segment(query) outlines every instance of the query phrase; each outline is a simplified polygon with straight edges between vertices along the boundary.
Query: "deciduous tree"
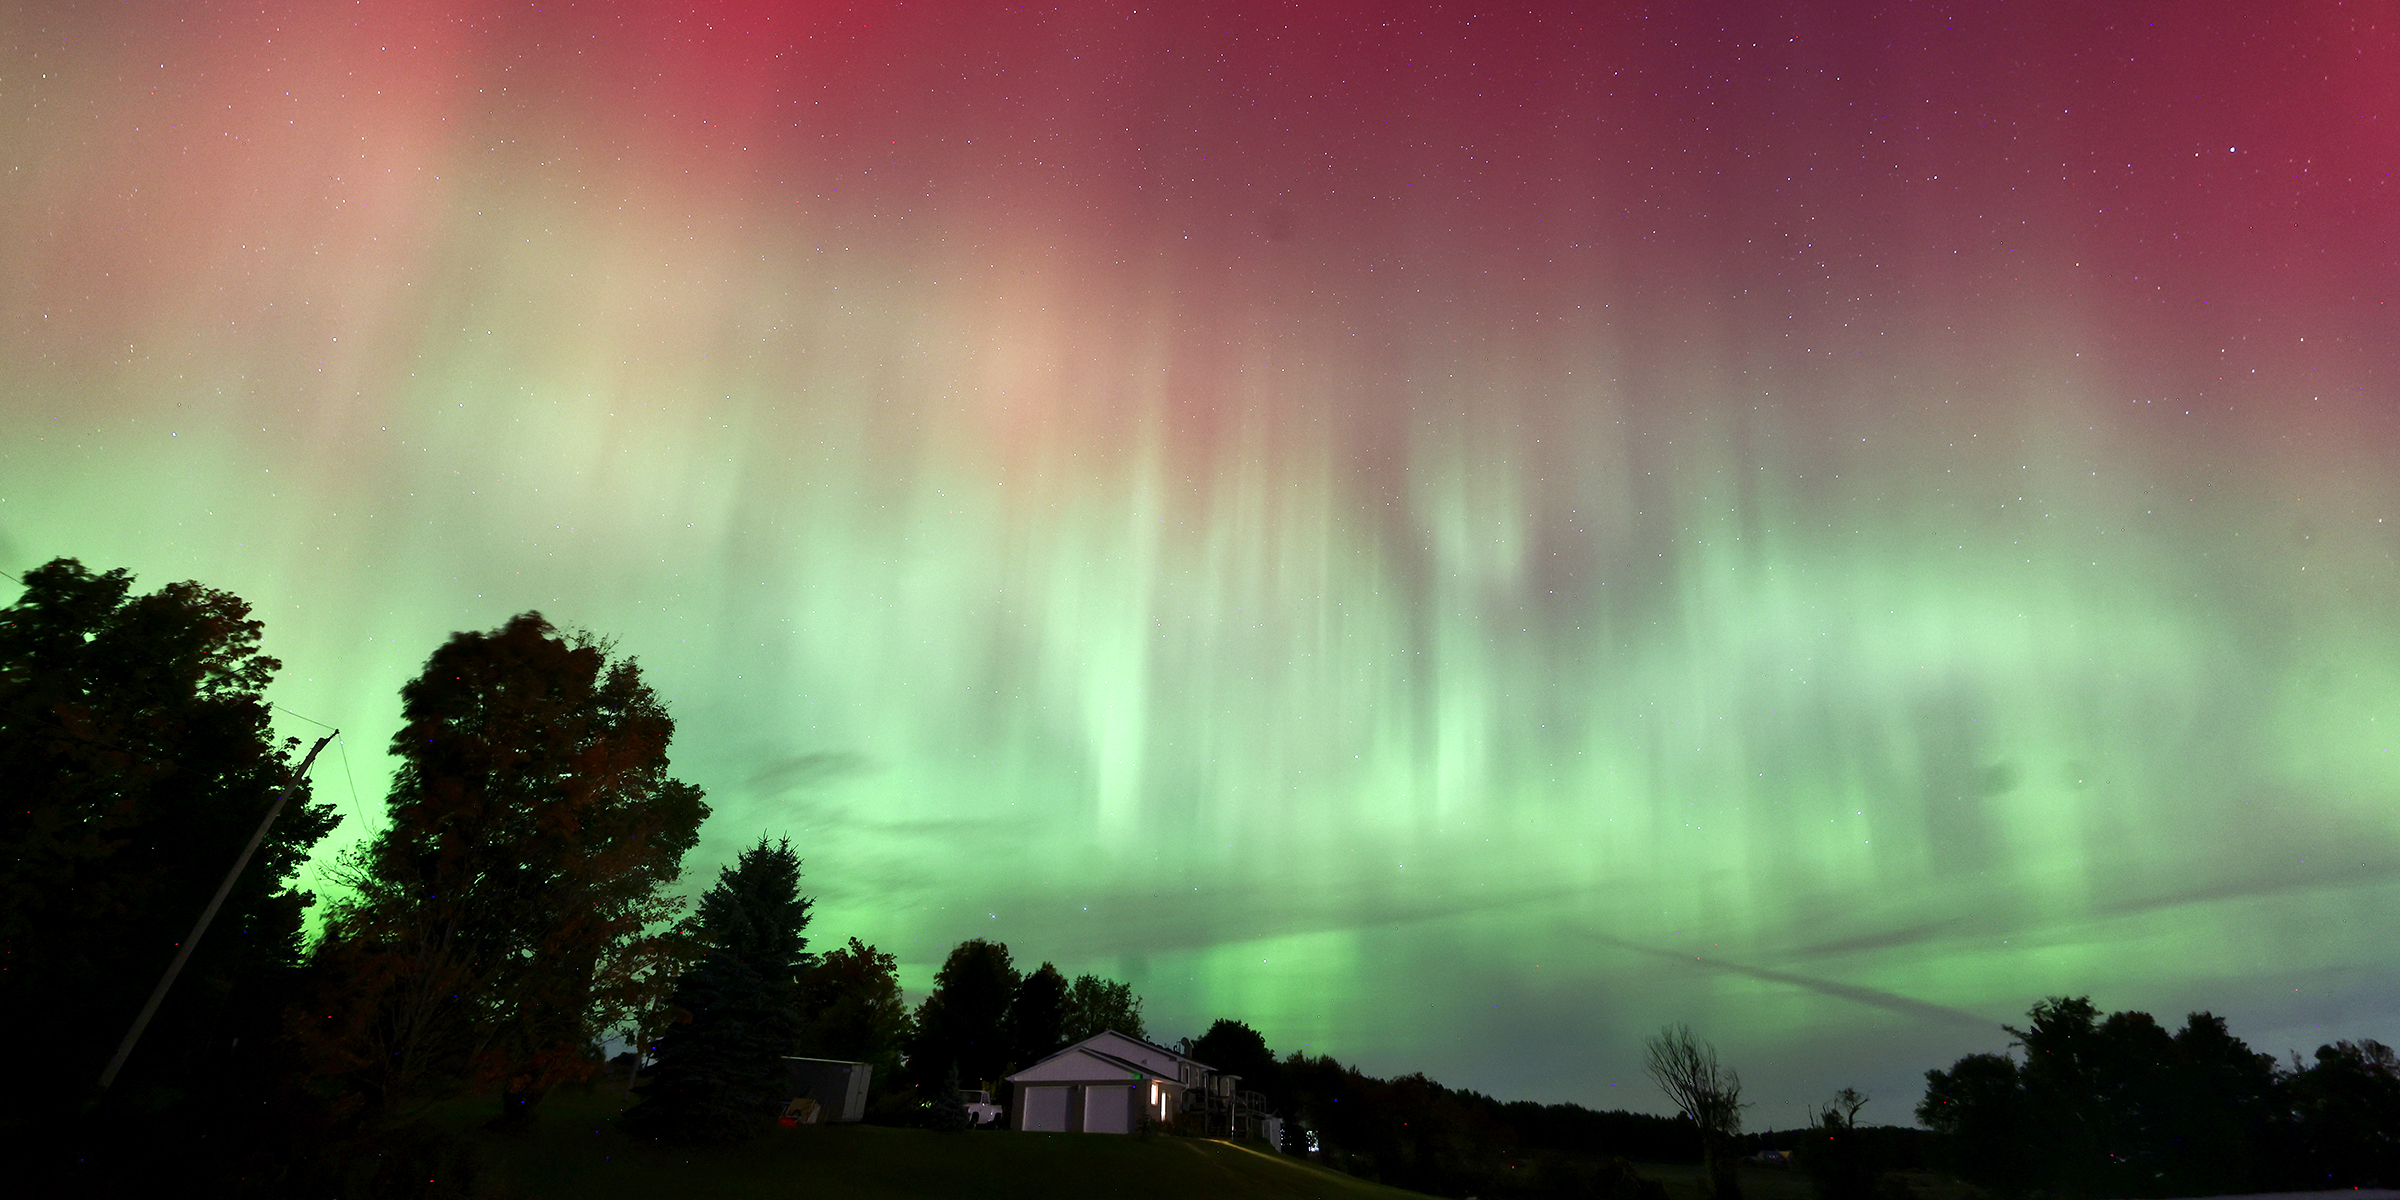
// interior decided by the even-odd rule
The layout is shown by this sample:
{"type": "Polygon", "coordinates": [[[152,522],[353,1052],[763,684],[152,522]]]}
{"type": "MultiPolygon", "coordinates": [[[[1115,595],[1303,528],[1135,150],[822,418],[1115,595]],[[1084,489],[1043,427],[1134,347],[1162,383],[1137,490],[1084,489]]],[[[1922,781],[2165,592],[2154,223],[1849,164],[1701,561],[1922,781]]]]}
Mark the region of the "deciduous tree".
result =
{"type": "Polygon", "coordinates": [[[1918,1117],[1941,1137],[1952,1168],[1970,1182],[2010,1192],[2038,1189],[2069,1196],[2148,1196],[2228,1194],[2295,1186],[2288,1155],[2294,1139],[2305,1141],[2315,1127],[2292,1122],[2303,1110],[2272,1070],[2272,1062],[2229,1034],[2221,1019],[2205,1012],[2190,1014],[2184,1027],[2170,1036],[2149,1014],[2131,1011],[2101,1015],[2086,997],[2053,997],[2033,1005],[2024,1028],[2009,1027],[2024,1061],[1997,1054],[1968,1055],[1947,1071],[1931,1071],[1918,1117]]]}
{"type": "Polygon", "coordinates": [[[650,1007],[671,980],[661,926],[680,904],[666,893],[708,810],[699,790],[666,774],[674,723],[631,659],[610,660],[607,647],[586,637],[563,637],[537,613],[525,613],[494,632],[457,633],[430,657],[423,672],[402,689],[404,724],[391,743],[400,763],[387,804],[390,824],[347,864],[355,896],[335,909],[322,944],[320,1009],[303,1025],[329,1031],[317,1043],[328,1068],[344,1069],[374,1106],[475,1082],[501,1094],[504,1120],[520,1119],[552,1085],[591,1074],[600,1037],[650,1007]]]}
{"type": "MultiPolygon", "coordinates": [[[[2273,1166],[2289,1133],[2290,1117],[2272,1056],[2256,1052],[2228,1031],[2224,1019],[2206,1012],[2188,1014],[2186,1026],[2173,1035],[2175,1055],[2174,1099],[2183,1152],[2170,1160],[2175,1195],[2229,1195],[2272,1182],[2273,1166]]],[[[2400,1127],[2400,1112],[2393,1113],[2394,1124],[2400,1127]]]]}
{"type": "Polygon", "coordinates": [[[1051,963],[1045,962],[1021,981],[1009,1006],[1007,1033],[1011,1048],[1010,1070],[1021,1069],[1060,1049],[1067,1041],[1064,1035],[1067,1023],[1069,982],[1051,963]]]}
{"type": "Polygon", "coordinates": [[[2300,1148],[2308,1172],[2302,1180],[2307,1186],[2400,1187],[2400,1053],[2370,1038],[2357,1042],[2341,1041],[2318,1047],[2310,1064],[2302,1068],[2296,1058],[2290,1085],[2293,1107],[2300,1122],[2300,1148]]]}
{"type": "Polygon", "coordinates": [[[1965,1180],[2011,1192],[2021,1190],[2035,1177],[2027,1143],[2030,1121],[2015,1060],[2004,1054],[1982,1053],[1963,1056],[1948,1070],[1928,1070],[1926,1094],[1915,1109],[1919,1121],[1942,1138],[1949,1167],[1965,1180]]]}
{"type": "Polygon", "coordinates": [[[1008,1006],[1020,981],[1005,945],[976,938],[955,947],[936,976],[934,986],[916,1012],[916,1038],[910,1052],[913,1073],[925,1085],[938,1085],[946,1069],[955,1066],[966,1085],[979,1088],[1004,1074],[1009,1055],[1005,1024],[1008,1006]]]}
{"type": "Polygon", "coordinates": [[[1738,1162],[1733,1140],[1741,1131],[1741,1082],[1737,1072],[1721,1065],[1712,1045],[1698,1039],[1687,1025],[1677,1023],[1646,1041],[1645,1071],[1694,1122],[1700,1131],[1712,1195],[1718,1200],[1739,1200],[1738,1162]]]}
{"type": "Polygon", "coordinates": [[[846,946],[825,953],[800,981],[800,1030],[796,1053],[807,1056],[871,1063],[875,1069],[875,1084],[880,1091],[897,1086],[900,1056],[914,1029],[897,980],[896,958],[852,936],[846,946]]]}
{"type": "Polygon", "coordinates": [[[1241,1021],[1221,1018],[1213,1022],[1206,1032],[1190,1045],[1189,1055],[1221,1072],[1239,1076],[1242,1090],[1258,1092],[1267,1097],[1269,1110],[1282,1110],[1285,1105],[1285,1093],[1281,1083],[1278,1062],[1261,1034],[1241,1021]]]}
{"type": "MultiPolygon", "coordinates": [[[[188,581],[136,596],[123,569],[95,575],[73,559],[58,559],[25,573],[21,597],[0,612],[0,815],[0,1026],[12,1031],[10,1108],[17,1117],[71,1110],[92,1085],[199,915],[287,782],[291,743],[277,744],[264,691],[281,664],[260,652],[262,627],[239,597],[188,581]]],[[[307,803],[304,790],[287,806],[229,895],[114,1088],[120,1103],[162,1102],[203,1077],[221,1094],[245,1057],[267,1044],[299,957],[302,915],[311,898],[290,885],[310,849],[337,821],[328,806],[307,803]]]]}
{"type": "Polygon", "coordinates": [[[1147,1038],[1142,1011],[1142,998],[1133,992],[1130,984],[1083,973],[1069,986],[1066,1024],[1062,1041],[1069,1044],[1111,1030],[1137,1038],[1147,1038]]]}
{"type": "Polygon", "coordinates": [[[1858,1123],[1858,1114],[1869,1098],[1853,1088],[1844,1087],[1811,1114],[1809,1135],[1799,1154],[1799,1166],[1810,1179],[1819,1200],[1868,1200],[1884,1171],[1874,1143],[1858,1123]]]}

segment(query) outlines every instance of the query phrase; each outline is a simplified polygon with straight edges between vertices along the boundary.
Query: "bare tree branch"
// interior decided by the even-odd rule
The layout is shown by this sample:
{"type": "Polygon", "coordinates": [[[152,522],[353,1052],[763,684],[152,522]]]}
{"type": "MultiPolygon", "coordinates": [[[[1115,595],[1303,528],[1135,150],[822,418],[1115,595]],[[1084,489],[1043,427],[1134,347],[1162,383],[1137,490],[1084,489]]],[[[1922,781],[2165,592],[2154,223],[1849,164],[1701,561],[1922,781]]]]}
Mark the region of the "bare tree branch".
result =
{"type": "Polygon", "coordinates": [[[1740,1080],[1738,1074],[1720,1063],[1713,1046],[1695,1037],[1689,1026],[1678,1022],[1646,1041],[1647,1057],[1644,1070],[1681,1109],[1693,1119],[1700,1133],[1714,1200],[1740,1200],[1739,1182],[1731,1142],[1741,1129],[1740,1080]]]}

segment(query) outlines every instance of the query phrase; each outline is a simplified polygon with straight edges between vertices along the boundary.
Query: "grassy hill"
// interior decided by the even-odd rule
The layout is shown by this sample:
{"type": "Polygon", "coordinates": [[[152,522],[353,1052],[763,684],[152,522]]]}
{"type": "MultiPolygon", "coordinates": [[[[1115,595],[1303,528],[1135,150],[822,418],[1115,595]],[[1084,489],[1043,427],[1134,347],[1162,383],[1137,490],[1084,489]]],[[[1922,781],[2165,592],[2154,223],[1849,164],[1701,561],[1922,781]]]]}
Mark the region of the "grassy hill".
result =
{"type": "Polygon", "coordinates": [[[533,1129],[515,1135],[472,1134],[482,1166],[475,1193],[526,1198],[572,1197],[576,1200],[805,1196],[833,1200],[931,1200],[935,1198],[1056,1200],[1060,1197],[1140,1197],[1144,1200],[1422,1200],[1420,1194],[1369,1183],[1307,1163],[1222,1142],[1180,1138],[978,1132],[951,1134],[863,1125],[778,1128],[755,1142],[729,1147],[669,1147],[624,1136],[614,1126],[625,1097],[605,1092],[560,1092],[544,1103],[533,1129]]]}
{"type": "MultiPolygon", "coordinates": [[[[983,1132],[947,1134],[869,1125],[778,1127],[756,1141],[729,1147],[674,1147],[618,1133],[616,1121],[629,1099],[619,1089],[553,1094],[530,1130],[505,1136],[481,1132],[476,1125],[494,1110],[488,1099],[454,1105],[438,1121],[468,1138],[481,1168],[472,1193],[497,1200],[701,1200],[806,1196],[814,1200],[1058,1200],[1062,1197],[1137,1197],[1148,1200],[1426,1200],[1423,1194],[1367,1182],[1314,1164],[1222,1142],[1186,1138],[983,1132]]],[[[1813,1188],[1798,1172],[1746,1166],[1741,1174],[1745,1200],[1813,1200],[1813,1188]]],[[[1707,1200],[1699,1165],[1638,1164],[1639,1173],[1666,1186],[1668,1200],[1707,1200]]],[[[1894,1175],[1886,1186],[1915,1200],[1966,1200],[1967,1191],[1946,1178],[1915,1172],[1894,1175]]]]}

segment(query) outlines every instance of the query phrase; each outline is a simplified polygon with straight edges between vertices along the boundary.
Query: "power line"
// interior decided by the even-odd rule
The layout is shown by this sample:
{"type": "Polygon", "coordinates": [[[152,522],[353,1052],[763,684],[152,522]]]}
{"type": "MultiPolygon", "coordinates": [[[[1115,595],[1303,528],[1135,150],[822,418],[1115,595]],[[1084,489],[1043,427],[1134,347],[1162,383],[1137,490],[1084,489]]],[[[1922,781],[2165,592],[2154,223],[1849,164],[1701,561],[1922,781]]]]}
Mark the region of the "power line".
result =
{"type": "Polygon", "coordinates": [[[340,752],[352,803],[352,815],[364,823],[363,806],[358,798],[346,750],[346,740],[337,740],[337,747],[340,752]]]}
{"type": "MultiPolygon", "coordinates": [[[[347,756],[347,741],[337,737],[335,741],[341,756],[351,803],[348,815],[356,819],[363,825],[365,821],[363,805],[356,791],[354,775],[347,756]]],[[[276,710],[318,727],[339,732],[333,726],[301,714],[277,702],[271,706],[276,710]]]]}
{"type": "Polygon", "coordinates": [[[279,703],[275,703],[271,706],[276,710],[321,728],[331,730],[336,727],[298,713],[279,703]]]}
{"type": "Polygon", "coordinates": [[[334,740],[339,731],[320,739],[277,791],[275,801],[185,939],[178,944],[177,953],[97,1081],[94,1100],[106,1093],[189,957],[283,809],[291,791],[305,783],[307,773],[325,744],[334,740]]]}

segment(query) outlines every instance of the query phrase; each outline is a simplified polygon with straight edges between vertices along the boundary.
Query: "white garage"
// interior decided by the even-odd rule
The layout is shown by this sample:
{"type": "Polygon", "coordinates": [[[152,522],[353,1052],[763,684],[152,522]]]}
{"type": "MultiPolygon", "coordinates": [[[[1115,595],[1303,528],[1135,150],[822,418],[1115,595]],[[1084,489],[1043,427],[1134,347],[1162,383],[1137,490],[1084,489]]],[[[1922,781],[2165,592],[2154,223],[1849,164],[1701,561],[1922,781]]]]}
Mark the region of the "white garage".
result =
{"type": "Polygon", "coordinates": [[[1050,1131],[1068,1131],[1073,1086],[1043,1086],[1029,1087],[1020,1084],[1017,1093],[1017,1128],[1050,1131]]]}
{"type": "Polygon", "coordinates": [[[1101,1085],[1093,1084],[1084,1086],[1084,1112],[1083,1133],[1129,1133],[1133,1131],[1135,1118],[1132,1105],[1132,1087],[1124,1084],[1101,1085]]]}
{"type": "Polygon", "coordinates": [[[1012,1127],[1029,1131],[1112,1133],[1134,1133],[1142,1120],[1169,1121],[1182,1109],[1185,1090],[1200,1085],[1210,1072],[1205,1065],[1141,1040],[1110,1031],[1076,1043],[1008,1077],[1015,1088],[1012,1127]]]}

